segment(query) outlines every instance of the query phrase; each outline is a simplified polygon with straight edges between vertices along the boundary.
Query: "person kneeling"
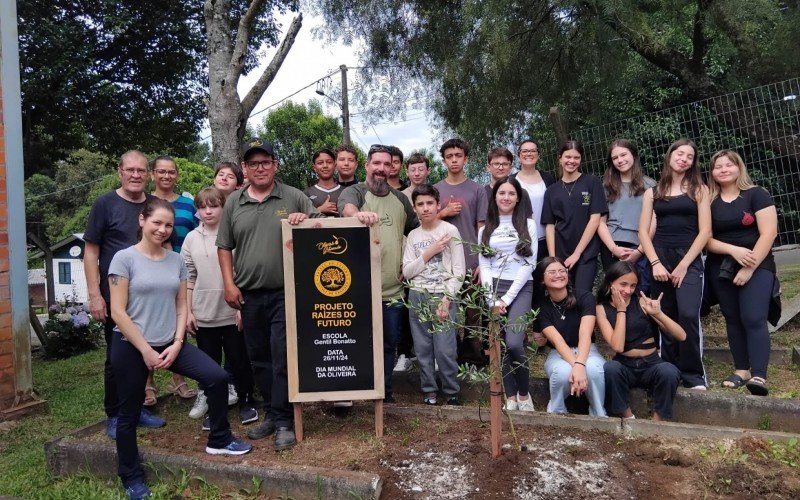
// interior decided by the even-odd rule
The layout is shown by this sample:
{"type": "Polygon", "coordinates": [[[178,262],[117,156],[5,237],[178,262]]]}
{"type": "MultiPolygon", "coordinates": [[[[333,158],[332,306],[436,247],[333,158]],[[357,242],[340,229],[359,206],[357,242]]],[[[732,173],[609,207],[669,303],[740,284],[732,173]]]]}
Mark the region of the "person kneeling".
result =
{"type": "Polygon", "coordinates": [[[680,370],[674,365],[660,358],[656,350],[655,335],[657,327],[677,341],[684,341],[687,336],[683,328],[661,311],[660,296],[656,299],[647,298],[642,291],[638,300],[633,300],[638,282],[636,266],[630,262],[620,261],[610,266],[600,287],[597,298],[597,323],[605,340],[617,354],[613,359],[605,363],[604,369],[607,392],[608,408],[611,414],[627,418],[635,418],[630,408],[629,391],[631,387],[642,387],[652,393],[654,401],[653,420],[671,420],[673,399],[680,381],[680,370]]]}

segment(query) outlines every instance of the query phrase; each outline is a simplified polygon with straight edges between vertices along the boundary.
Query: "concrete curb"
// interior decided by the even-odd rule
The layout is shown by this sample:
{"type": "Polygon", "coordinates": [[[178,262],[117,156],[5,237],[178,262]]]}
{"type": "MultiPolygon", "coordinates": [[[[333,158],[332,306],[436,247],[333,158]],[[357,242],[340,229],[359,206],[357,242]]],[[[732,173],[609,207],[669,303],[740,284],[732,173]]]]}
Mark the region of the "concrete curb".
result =
{"type": "MultiPolygon", "coordinates": [[[[232,458],[237,463],[227,463],[156,452],[145,449],[140,450],[148,479],[165,478],[175,479],[184,473],[199,477],[225,490],[252,490],[254,477],[262,480],[260,493],[270,498],[309,498],[342,499],[362,498],[377,499],[381,496],[382,481],[380,476],[368,473],[306,466],[278,466],[264,467],[247,464],[247,456],[232,458]]],[[[81,440],[86,436],[105,428],[105,421],[79,429],[66,436],[54,439],[44,445],[48,471],[56,476],[86,472],[104,479],[117,479],[117,462],[116,449],[113,444],[81,440]]]]}
{"type": "MultiPolygon", "coordinates": [[[[512,416],[515,425],[556,427],[575,429],[586,431],[599,431],[628,437],[643,436],[655,436],[682,439],[708,438],[713,439],[738,439],[744,437],[751,437],[779,442],[785,442],[800,435],[789,433],[671,422],[656,422],[649,420],[594,417],[568,414],[551,414],[540,412],[525,412],[513,411],[512,416]]],[[[464,407],[444,406],[440,407],[387,405],[384,410],[388,414],[405,416],[446,418],[452,420],[489,420],[489,408],[482,408],[480,414],[475,407],[464,407]]],[[[508,425],[504,415],[504,428],[508,425]]]]}
{"type": "MultiPolygon", "coordinates": [[[[733,365],[733,357],[729,347],[705,347],[703,350],[703,357],[714,362],[727,363],[733,365]]],[[[769,364],[779,366],[797,364],[793,359],[792,352],[798,348],[772,348],[770,353],[769,364]]]]}

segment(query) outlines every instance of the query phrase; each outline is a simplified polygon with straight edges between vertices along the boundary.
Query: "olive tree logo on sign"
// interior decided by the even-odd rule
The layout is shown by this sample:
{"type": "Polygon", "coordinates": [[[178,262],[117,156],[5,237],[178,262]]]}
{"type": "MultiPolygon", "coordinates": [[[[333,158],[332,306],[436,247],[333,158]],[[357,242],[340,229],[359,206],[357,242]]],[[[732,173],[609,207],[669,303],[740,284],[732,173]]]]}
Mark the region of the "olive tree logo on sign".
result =
{"type": "Polygon", "coordinates": [[[329,260],[320,264],[316,269],[314,275],[314,283],[319,292],[328,297],[338,297],[346,293],[351,284],[351,274],[347,266],[338,260],[329,260]]]}

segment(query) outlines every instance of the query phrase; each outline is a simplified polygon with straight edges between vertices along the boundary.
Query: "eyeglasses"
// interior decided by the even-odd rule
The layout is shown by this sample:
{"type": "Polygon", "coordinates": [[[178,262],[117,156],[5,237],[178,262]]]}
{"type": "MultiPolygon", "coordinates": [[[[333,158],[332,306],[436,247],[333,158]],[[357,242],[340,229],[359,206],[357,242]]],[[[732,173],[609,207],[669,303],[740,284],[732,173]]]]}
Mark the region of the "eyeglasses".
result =
{"type": "Polygon", "coordinates": [[[564,275],[568,274],[568,270],[565,268],[559,268],[561,269],[548,270],[543,273],[547,275],[550,276],[564,275]]]}
{"type": "Polygon", "coordinates": [[[507,168],[511,166],[511,163],[507,162],[493,162],[495,163],[490,163],[490,166],[494,168],[507,168]]]}
{"type": "Polygon", "coordinates": [[[529,154],[538,153],[538,149],[522,149],[521,151],[520,149],[520,154],[529,154]]]}
{"type": "Polygon", "coordinates": [[[147,170],[145,169],[123,168],[122,171],[123,172],[127,175],[131,176],[135,175],[144,176],[147,174],[147,170]]]}
{"type": "Polygon", "coordinates": [[[276,164],[275,160],[263,160],[261,161],[247,161],[246,164],[247,167],[253,170],[257,170],[262,169],[266,170],[272,167],[276,164]]]}
{"type": "Polygon", "coordinates": [[[178,174],[177,170],[157,169],[153,171],[158,175],[164,176],[164,175],[172,177],[177,176],[178,174]]]}

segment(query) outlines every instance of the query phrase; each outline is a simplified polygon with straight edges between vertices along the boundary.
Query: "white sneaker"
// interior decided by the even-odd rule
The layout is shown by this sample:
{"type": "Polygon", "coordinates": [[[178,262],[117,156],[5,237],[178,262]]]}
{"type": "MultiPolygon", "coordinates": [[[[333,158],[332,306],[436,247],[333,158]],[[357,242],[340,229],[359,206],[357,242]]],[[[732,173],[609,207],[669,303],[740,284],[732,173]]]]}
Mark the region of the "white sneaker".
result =
{"type": "Polygon", "coordinates": [[[509,399],[506,402],[504,409],[508,411],[515,411],[519,409],[518,401],[509,399]]]}
{"type": "Polygon", "coordinates": [[[353,405],[353,401],[351,400],[349,401],[335,401],[333,404],[334,407],[341,407],[339,408],[352,407],[353,405]]]}
{"type": "Polygon", "coordinates": [[[206,397],[203,390],[198,390],[198,392],[194,403],[189,413],[189,417],[194,419],[198,419],[204,416],[208,410],[207,398],[206,397]]]}
{"type": "Polygon", "coordinates": [[[411,367],[412,363],[406,356],[401,354],[399,357],[393,370],[395,372],[401,372],[408,371],[411,367]]]}
{"type": "Polygon", "coordinates": [[[231,406],[236,404],[239,400],[239,398],[234,386],[235,385],[229,384],[228,385],[228,405],[231,406]]]}
{"type": "Polygon", "coordinates": [[[535,411],[534,405],[533,404],[532,399],[529,394],[528,399],[522,400],[518,398],[517,403],[518,409],[521,411],[535,411]]]}

